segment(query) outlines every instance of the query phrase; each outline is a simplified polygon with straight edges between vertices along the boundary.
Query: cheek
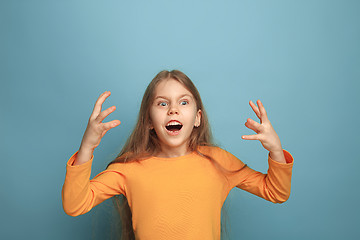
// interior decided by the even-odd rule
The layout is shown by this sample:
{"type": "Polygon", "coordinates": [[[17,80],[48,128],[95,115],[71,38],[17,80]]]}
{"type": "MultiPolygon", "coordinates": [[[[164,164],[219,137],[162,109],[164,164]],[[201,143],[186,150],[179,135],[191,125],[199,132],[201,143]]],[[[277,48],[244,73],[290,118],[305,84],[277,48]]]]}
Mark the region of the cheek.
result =
{"type": "Polygon", "coordinates": [[[160,114],[155,110],[151,110],[149,114],[150,120],[152,124],[155,124],[159,122],[159,120],[160,114]]]}
{"type": "Polygon", "coordinates": [[[189,113],[189,115],[192,123],[194,123],[196,120],[196,112],[192,111],[189,113]]]}

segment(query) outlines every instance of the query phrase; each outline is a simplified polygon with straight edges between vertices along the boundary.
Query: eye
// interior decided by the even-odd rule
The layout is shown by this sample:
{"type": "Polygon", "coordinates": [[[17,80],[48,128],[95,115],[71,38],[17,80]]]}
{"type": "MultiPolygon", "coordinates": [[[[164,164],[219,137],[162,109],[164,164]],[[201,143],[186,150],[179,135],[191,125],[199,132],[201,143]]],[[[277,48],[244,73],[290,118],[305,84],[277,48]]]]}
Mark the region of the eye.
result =
{"type": "Polygon", "coordinates": [[[159,102],[158,105],[162,106],[166,106],[167,103],[165,102],[159,102]]]}
{"type": "Polygon", "coordinates": [[[184,101],[181,101],[181,105],[186,105],[190,103],[186,100],[182,100],[184,101]]]}

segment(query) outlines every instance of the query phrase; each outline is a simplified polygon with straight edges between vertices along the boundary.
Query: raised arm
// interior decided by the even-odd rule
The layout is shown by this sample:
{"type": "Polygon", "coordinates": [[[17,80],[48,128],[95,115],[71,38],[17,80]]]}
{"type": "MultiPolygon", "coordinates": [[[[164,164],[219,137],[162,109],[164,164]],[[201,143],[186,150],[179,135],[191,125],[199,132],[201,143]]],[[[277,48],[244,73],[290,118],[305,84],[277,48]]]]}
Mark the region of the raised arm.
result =
{"type": "Polygon", "coordinates": [[[93,207],[108,198],[115,195],[124,193],[123,182],[123,177],[119,177],[120,173],[108,170],[101,173],[97,179],[96,177],[90,181],[91,167],[93,159],[93,153],[95,148],[99,145],[102,138],[108,130],[117,126],[120,124],[120,120],[115,120],[105,123],[102,122],[109,114],[115,110],[115,105],[101,112],[102,105],[107,97],[110,96],[110,92],[104,92],[99,97],[96,102],[92,113],[89,119],[79,150],[71,156],[67,163],[65,180],[62,190],[62,199],[64,211],[69,215],[74,216],[86,213],[93,207]]]}

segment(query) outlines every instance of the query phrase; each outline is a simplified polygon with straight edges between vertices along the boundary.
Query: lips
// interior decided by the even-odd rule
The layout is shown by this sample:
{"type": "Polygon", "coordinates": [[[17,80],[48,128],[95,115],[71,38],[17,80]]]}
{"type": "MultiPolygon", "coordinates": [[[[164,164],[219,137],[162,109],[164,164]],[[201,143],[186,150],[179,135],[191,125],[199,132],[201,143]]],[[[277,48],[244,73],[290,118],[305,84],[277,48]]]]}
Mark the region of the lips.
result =
{"type": "Polygon", "coordinates": [[[182,124],[182,123],[176,120],[171,120],[166,124],[165,128],[169,131],[167,132],[175,133],[180,131],[183,125],[182,124]]]}

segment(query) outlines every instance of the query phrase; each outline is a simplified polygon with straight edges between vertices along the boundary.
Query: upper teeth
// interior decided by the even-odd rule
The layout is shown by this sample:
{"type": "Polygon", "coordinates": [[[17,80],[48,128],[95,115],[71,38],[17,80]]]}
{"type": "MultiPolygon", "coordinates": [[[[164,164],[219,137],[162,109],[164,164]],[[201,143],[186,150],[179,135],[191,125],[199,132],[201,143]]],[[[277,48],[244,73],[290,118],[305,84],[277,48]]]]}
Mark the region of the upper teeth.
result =
{"type": "Polygon", "coordinates": [[[176,122],[174,121],[169,123],[165,126],[174,125],[182,125],[178,122],[176,122]]]}

